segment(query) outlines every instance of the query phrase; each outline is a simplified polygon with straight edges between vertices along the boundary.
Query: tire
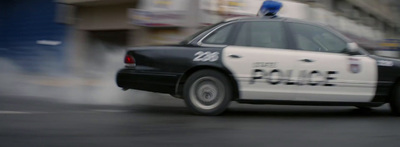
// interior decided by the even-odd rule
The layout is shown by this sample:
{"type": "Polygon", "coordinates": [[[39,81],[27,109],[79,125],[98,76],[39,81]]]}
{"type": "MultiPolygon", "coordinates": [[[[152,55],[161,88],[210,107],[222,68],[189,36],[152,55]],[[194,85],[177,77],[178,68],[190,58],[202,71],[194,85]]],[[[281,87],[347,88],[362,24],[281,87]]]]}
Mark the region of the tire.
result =
{"type": "Polygon", "coordinates": [[[196,72],[190,76],[187,80],[184,85],[183,94],[185,103],[188,108],[194,113],[200,115],[205,115],[212,116],[219,115],[225,111],[229,104],[231,100],[232,96],[232,87],[227,77],[223,74],[219,72],[212,70],[203,70],[196,72]]]}
{"type": "Polygon", "coordinates": [[[393,114],[397,116],[400,116],[400,83],[397,83],[393,91],[392,96],[390,100],[390,107],[393,114]]]}

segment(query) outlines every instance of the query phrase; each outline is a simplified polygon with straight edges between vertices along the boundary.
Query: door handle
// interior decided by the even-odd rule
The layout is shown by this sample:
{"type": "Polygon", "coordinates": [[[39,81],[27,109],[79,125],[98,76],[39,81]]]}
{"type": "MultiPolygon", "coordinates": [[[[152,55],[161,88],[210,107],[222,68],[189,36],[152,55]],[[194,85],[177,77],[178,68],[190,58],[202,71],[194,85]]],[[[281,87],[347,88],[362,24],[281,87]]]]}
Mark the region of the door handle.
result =
{"type": "Polygon", "coordinates": [[[309,59],[304,59],[300,60],[300,61],[308,63],[315,62],[313,60],[309,59]]]}
{"type": "Polygon", "coordinates": [[[229,55],[230,58],[243,58],[239,55],[229,55]]]}

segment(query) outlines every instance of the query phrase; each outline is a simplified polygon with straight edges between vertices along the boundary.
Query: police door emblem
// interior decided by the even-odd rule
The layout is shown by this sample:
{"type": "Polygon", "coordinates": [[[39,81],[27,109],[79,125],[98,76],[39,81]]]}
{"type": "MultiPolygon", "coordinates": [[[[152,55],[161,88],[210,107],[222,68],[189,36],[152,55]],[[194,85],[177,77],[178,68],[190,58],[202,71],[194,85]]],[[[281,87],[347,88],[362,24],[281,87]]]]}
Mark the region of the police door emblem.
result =
{"type": "Polygon", "coordinates": [[[350,63],[349,68],[350,72],[355,73],[359,73],[361,70],[361,64],[359,59],[351,58],[349,60],[350,63]]]}

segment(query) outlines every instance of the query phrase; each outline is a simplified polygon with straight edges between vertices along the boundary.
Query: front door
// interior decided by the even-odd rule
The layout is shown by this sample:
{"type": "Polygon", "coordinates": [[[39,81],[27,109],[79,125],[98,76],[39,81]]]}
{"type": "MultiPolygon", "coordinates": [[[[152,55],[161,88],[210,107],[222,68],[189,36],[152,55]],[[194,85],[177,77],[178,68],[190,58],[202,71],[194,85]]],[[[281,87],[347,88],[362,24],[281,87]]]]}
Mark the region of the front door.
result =
{"type": "Polygon", "coordinates": [[[299,49],[296,54],[296,64],[299,71],[298,86],[296,90],[296,100],[301,101],[320,101],[343,102],[370,102],[374,95],[376,89],[377,73],[376,61],[365,55],[360,55],[352,56],[346,53],[347,43],[346,41],[329,30],[318,26],[298,23],[288,23],[297,47],[299,49]]]}
{"type": "Polygon", "coordinates": [[[223,63],[233,74],[239,85],[240,97],[241,99],[262,100],[294,100],[294,95],[295,87],[291,78],[293,76],[296,63],[294,59],[296,51],[287,49],[288,45],[285,35],[285,31],[281,21],[255,21],[253,22],[244,22],[238,31],[236,39],[233,43],[233,46],[226,47],[223,52],[223,63]]]}

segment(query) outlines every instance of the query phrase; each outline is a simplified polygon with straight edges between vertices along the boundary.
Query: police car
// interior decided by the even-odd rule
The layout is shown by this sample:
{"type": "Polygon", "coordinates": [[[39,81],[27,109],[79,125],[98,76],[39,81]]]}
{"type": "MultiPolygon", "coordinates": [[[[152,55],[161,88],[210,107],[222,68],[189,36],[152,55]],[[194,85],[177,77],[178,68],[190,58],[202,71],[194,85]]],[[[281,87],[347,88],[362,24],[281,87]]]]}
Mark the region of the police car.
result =
{"type": "Polygon", "coordinates": [[[116,82],[118,86],[126,90],[133,89],[170,94],[175,97],[184,99],[187,106],[194,113],[204,115],[217,115],[222,113],[232,100],[240,103],[259,104],[319,105],[330,106],[355,106],[361,108],[377,107],[389,102],[393,114],[400,115],[400,61],[369,54],[352,41],[334,30],[328,27],[299,20],[279,17],[274,15],[279,9],[276,3],[271,5],[266,2],[261,9],[263,17],[251,17],[235,19],[229,19],[209,27],[188,38],[177,45],[139,47],[130,49],[126,54],[125,61],[126,66],[117,73],[116,82]]]}

